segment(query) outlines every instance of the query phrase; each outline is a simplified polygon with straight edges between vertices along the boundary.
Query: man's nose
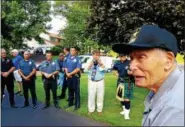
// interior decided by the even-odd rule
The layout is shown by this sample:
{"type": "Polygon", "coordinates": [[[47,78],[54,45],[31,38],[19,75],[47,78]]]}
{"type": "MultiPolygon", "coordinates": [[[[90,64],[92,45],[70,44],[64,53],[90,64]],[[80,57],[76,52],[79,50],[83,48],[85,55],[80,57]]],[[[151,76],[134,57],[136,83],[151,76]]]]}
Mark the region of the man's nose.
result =
{"type": "Polygon", "coordinates": [[[129,70],[132,72],[136,70],[137,68],[138,63],[134,60],[131,60],[129,70]]]}

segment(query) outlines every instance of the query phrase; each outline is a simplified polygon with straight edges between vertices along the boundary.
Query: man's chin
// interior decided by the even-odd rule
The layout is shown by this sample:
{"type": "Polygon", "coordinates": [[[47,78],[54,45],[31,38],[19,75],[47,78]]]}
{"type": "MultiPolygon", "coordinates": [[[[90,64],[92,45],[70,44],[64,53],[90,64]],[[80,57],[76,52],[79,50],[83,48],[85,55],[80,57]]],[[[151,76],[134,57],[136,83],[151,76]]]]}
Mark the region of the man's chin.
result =
{"type": "Polygon", "coordinates": [[[138,87],[143,87],[141,88],[146,87],[142,84],[144,83],[139,83],[135,82],[135,85],[138,87]]]}

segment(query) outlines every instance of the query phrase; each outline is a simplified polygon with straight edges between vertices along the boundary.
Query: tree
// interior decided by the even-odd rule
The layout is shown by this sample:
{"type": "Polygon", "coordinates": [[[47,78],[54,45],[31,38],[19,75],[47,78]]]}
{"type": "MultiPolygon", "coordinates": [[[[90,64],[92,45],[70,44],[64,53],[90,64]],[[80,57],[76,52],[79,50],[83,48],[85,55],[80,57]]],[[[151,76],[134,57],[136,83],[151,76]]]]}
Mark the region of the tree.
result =
{"type": "Polygon", "coordinates": [[[65,40],[62,41],[62,45],[65,46],[71,47],[72,46],[77,46],[81,49],[80,52],[83,53],[88,53],[94,48],[99,48],[99,46],[96,42],[89,38],[88,37],[86,38],[84,34],[85,34],[85,32],[87,24],[87,20],[90,15],[90,9],[89,11],[91,1],[78,1],[74,2],[70,1],[57,1],[55,5],[55,10],[57,15],[58,14],[63,15],[67,20],[67,25],[65,29],[63,31],[62,29],[60,35],[64,36],[65,40]]]}
{"type": "Polygon", "coordinates": [[[157,25],[162,28],[164,28],[173,33],[176,37],[178,41],[180,50],[185,50],[185,28],[184,24],[185,14],[185,4],[184,0],[128,0],[105,0],[107,1],[99,0],[92,0],[91,9],[91,15],[88,21],[87,36],[90,36],[98,42],[102,44],[108,45],[116,43],[125,43],[129,42],[130,37],[135,30],[144,24],[153,24],[157,25]]]}
{"type": "Polygon", "coordinates": [[[40,42],[42,41],[40,37],[39,38],[39,34],[49,28],[49,26],[46,26],[46,22],[50,21],[51,19],[49,15],[50,13],[50,5],[48,2],[44,1],[37,0],[23,1],[22,0],[10,1],[2,0],[1,24],[1,28],[2,32],[1,35],[2,47],[7,48],[5,49],[14,48],[19,48],[25,46],[22,42],[26,39],[30,40],[33,38],[40,42]]]}

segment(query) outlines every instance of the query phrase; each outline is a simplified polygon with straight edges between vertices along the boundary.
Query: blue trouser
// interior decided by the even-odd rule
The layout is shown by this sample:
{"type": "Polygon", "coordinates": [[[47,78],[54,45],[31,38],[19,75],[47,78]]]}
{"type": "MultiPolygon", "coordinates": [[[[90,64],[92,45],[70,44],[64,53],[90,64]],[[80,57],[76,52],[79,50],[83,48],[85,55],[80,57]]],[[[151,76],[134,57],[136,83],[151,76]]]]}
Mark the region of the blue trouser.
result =
{"type": "Polygon", "coordinates": [[[72,78],[67,79],[68,88],[69,96],[69,104],[67,105],[72,106],[74,103],[73,104],[74,100],[75,98],[75,108],[80,108],[80,78],[75,76],[72,76],[72,78]]]}

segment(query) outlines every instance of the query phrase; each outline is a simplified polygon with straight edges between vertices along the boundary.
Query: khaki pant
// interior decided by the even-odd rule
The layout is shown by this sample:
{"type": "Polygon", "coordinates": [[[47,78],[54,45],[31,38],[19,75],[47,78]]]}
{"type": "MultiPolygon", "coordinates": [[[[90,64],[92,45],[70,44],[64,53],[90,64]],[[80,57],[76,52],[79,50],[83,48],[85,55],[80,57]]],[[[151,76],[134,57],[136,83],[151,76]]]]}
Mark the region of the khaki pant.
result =
{"type": "Polygon", "coordinates": [[[104,79],[100,81],[96,82],[93,81],[89,79],[88,82],[88,108],[89,112],[94,112],[95,110],[95,98],[97,94],[97,110],[98,112],[102,112],[103,108],[104,94],[104,79]]]}

